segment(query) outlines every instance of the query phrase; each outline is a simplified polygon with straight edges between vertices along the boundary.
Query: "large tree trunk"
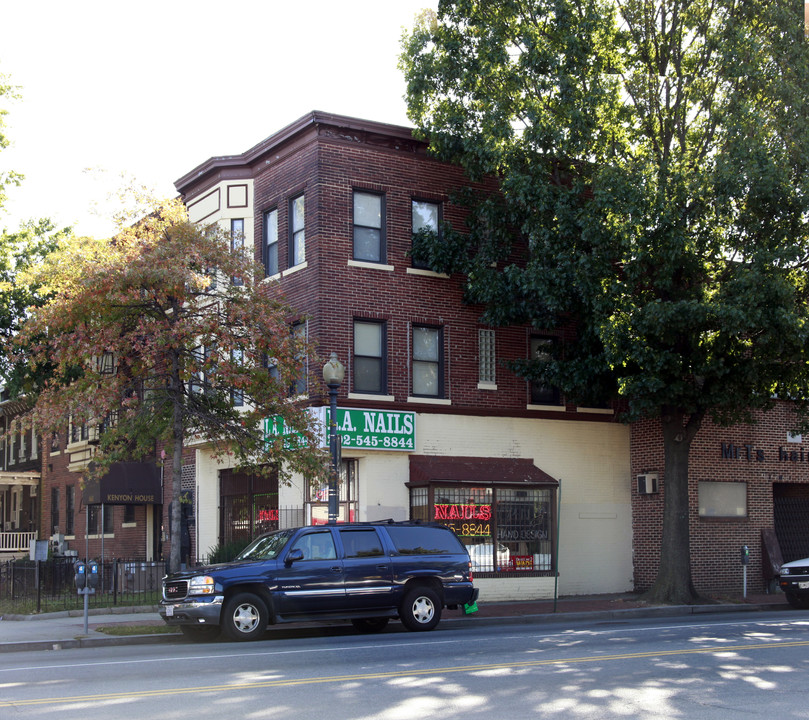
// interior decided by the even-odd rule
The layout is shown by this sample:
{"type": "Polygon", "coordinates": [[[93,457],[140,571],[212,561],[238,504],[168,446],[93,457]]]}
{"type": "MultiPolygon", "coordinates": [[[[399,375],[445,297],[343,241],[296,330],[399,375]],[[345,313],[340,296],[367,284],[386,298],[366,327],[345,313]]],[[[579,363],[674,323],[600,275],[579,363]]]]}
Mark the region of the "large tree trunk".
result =
{"type": "Polygon", "coordinates": [[[690,560],[689,481],[688,467],[691,444],[701,424],[702,415],[687,416],[681,411],[665,409],[661,414],[664,454],[664,476],[663,480],[664,502],[662,540],[658,573],[654,584],[644,597],[652,602],[678,604],[693,604],[700,599],[693,585],[690,560]]]}
{"type": "Polygon", "coordinates": [[[173,400],[172,421],[173,450],[172,455],[172,482],[170,524],[171,540],[168,572],[178,572],[181,566],[182,538],[182,511],[180,499],[182,488],[182,469],[184,430],[183,424],[182,383],[179,374],[179,361],[175,353],[172,368],[172,375],[170,380],[173,400]]]}
{"type": "Polygon", "coordinates": [[[176,572],[180,570],[182,559],[182,511],[180,498],[182,487],[182,456],[183,452],[182,431],[177,435],[177,420],[175,416],[174,448],[172,454],[172,495],[170,524],[171,530],[171,540],[169,562],[169,572],[176,572]]]}

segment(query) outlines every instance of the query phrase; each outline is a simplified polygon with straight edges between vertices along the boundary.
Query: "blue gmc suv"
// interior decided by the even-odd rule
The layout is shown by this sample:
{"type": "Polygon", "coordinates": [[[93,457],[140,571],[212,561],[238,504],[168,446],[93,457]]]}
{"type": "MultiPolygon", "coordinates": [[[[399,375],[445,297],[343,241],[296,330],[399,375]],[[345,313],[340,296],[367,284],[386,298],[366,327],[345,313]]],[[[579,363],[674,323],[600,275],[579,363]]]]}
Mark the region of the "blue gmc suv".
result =
{"type": "Polygon", "coordinates": [[[432,630],[439,622],[443,607],[471,606],[477,599],[478,590],[473,586],[469,554],[452,530],[444,526],[391,521],[312,526],[280,530],[257,537],[233,562],[198,568],[164,577],[160,614],[168,625],[177,626],[192,640],[214,639],[221,632],[232,641],[260,639],[271,623],[347,619],[361,632],[378,632],[385,628],[390,618],[398,617],[410,631],[432,630]]]}

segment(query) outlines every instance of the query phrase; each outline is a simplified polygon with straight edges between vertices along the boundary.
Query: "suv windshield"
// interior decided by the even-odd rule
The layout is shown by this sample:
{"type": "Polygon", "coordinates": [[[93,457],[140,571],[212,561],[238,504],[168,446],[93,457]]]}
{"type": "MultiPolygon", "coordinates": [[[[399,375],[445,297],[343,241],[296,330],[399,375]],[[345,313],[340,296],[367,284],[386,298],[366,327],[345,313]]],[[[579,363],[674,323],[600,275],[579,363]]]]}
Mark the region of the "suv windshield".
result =
{"type": "Polygon", "coordinates": [[[258,560],[275,559],[293,534],[294,530],[281,530],[260,537],[255,540],[242,551],[235,559],[238,560],[258,560]]]}

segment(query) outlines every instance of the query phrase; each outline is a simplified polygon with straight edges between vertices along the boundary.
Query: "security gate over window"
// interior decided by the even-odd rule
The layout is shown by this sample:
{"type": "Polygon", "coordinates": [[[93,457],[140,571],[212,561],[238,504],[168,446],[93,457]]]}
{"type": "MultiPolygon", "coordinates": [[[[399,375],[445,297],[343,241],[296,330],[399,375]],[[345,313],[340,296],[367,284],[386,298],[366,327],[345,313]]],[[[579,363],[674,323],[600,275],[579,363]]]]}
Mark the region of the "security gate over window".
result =
{"type": "Polygon", "coordinates": [[[232,470],[222,470],[220,474],[220,544],[245,543],[266,532],[278,529],[279,512],[278,507],[278,480],[276,471],[270,472],[267,476],[236,472],[232,470]]]}

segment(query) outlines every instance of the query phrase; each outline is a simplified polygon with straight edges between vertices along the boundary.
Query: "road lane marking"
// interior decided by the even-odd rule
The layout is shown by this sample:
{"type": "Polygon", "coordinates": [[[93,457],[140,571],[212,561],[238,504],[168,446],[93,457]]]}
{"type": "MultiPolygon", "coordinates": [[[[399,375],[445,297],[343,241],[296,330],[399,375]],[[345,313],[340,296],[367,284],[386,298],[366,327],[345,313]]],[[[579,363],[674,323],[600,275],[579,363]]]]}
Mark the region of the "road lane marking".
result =
{"type": "Polygon", "coordinates": [[[154,697],[239,690],[248,690],[368,680],[386,680],[417,676],[465,673],[470,674],[485,671],[508,669],[522,669],[546,666],[638,659],[707,654],[721,654],[763,649],[777,649],[809,646],[809,641],[781,642],[775,642],[728,646],[640,652],[512,662],[504,662],[426,669],[417,669],[294,679],[285,679],[257,682],[213,685],[113,693],[19,700],[0,700],[0,707],[22,707],[40,705],[58,705],[154,697]]]}

